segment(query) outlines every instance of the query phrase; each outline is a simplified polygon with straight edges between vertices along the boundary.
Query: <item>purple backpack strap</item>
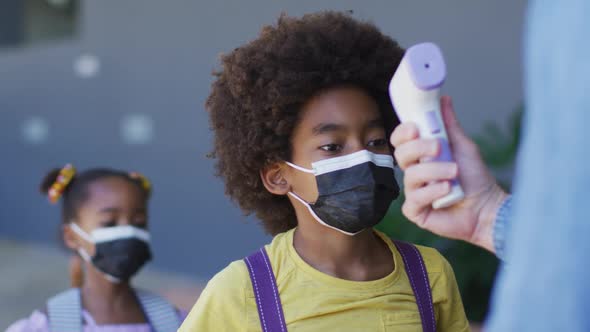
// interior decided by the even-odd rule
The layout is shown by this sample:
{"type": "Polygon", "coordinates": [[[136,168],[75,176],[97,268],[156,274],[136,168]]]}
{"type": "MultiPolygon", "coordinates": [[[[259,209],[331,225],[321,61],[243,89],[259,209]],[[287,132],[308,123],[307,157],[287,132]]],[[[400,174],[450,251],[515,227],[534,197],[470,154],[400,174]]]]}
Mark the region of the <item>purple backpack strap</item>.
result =
{"type": "MultiPolygon", "coordinates": [[[[262,329],[263,332],[287,332],[287,330],[279,294],[275,279],[268,256],[264,248],[262,248],[244,259],[249,271],[257,306],[262,329]]],[[[423,330],[425,332],[436,332],[436,323],[430,286],[427,273],[426,268],[421,255],[418,250],[414,245],[407,243],[398,241],[394,241],[397,248],[402,256],[404,263],[416,300],[421,318],[423,330]]]]}
{"type": "Polygon", "coordinates": [[[265,249],[261,248],[256,252],[244,259],[249,271],[250,276],[256,301],[261,325],[263,332],[287,332],[287,329],[275,277],[273,273],[269,259],[265,249]]]}
{"type": "Polygon", "coordinates": [[[421,319],[424,332],[436,332],[436,324],[432,296],[427,271],[421,255],[416,247],[411,244],[399,241],[394,241],[395,244],[403,259],[407,274],[409,279],[415,296],[421,319]]]}

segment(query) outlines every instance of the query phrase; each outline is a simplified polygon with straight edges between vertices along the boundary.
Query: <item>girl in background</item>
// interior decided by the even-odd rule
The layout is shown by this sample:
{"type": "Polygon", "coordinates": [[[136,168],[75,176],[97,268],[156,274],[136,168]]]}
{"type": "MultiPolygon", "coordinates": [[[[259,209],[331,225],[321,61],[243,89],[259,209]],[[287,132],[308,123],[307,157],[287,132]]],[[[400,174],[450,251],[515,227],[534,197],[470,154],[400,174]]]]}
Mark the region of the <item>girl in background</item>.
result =
{"type": "Polygon", "coordinates": [[[41,193],[47,196],[52,203],[57,203],[61,198],[63,239],[66,247],[78,254],[70,264],[72,288],[49,299],[44,308],[34,311],[29,318],[17,321],[6,332],[45,331],[66,331],[135,332],[148,331],[163,332],[176,331],[185,315],[161,297],[144,291],[133,289],[129,280],[152,258],[148,228],[148,203],[151,188],[148,180],[138,173],[130,173],[109,169],[91,169],[78,174],[72,165],[67,165],[63,168],[53,170],[47,174],[41,185],[41,193]]]}

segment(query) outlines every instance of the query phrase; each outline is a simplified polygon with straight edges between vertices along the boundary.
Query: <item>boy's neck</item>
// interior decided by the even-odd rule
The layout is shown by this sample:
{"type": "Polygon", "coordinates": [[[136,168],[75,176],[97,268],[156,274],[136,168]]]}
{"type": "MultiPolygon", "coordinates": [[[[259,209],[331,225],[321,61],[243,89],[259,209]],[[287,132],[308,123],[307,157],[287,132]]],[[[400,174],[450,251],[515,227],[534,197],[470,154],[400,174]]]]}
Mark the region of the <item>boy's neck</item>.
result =
{"type": "Polygon", "coordinates": [[[301,223],[295,231],[293,241],[294,248],[302,259],[316,269],[322,272],[338,278],[357,281],[364,281],[380,279],[393,271],[393,260],[391,251],[387,245],[371,228],[367,229],[356,235],[350,236],[324,226],[314,221],[314,223],[301,223]]]}

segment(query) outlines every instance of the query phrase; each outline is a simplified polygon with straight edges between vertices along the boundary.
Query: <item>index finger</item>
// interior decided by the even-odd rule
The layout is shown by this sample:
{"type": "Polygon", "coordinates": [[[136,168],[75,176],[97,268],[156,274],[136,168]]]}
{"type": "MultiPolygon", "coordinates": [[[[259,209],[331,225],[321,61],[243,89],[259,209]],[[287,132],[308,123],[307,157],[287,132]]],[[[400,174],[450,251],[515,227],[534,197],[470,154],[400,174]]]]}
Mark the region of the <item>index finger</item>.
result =
{"type": "Polygon", "coordinates": [[[400,146],[402,144],[415,139],[419,137],[419,132],[417,127],[414,123],[408,122],[407,123],[403,123],[397,126],[394,130],[390,138],[390,141],[393,146],[396,147],[400,146]]]}

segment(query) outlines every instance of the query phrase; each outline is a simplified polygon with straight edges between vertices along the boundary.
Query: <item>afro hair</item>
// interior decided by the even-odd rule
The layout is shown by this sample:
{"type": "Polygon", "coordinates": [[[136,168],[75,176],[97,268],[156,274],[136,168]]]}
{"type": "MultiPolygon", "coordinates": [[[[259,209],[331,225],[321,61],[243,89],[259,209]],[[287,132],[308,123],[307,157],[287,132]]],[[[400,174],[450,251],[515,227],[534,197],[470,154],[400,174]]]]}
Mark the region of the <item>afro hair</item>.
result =
{"type": "Polygon", "coordinates": [[[388,134],[398,123],[388,96],[388,84],[404,53],[398,43],[380,32],[373,24],[356,20],[348,13],[326,11],[307,15],[297,18],[281,15],[276,24],[263,27],[258,38],[221,57],[221,69],[213,73],[215,78],[206,104],[214,137],[214,145],[211,156],[216,159],[216,174],[224,180],[226,194],[237,203],[246,215],[254,214],[261,220],[266,232],[273,235],[294,228],[297,223],[293,207],[285,196],[273,195],[266,190],[260,177],[260,171],[272,163],[291,160],[290,140],[299,118],[302,107],[310,98],[324,90],[343,85],[353,86],[362,89],[377,102],[388,134]]]}

